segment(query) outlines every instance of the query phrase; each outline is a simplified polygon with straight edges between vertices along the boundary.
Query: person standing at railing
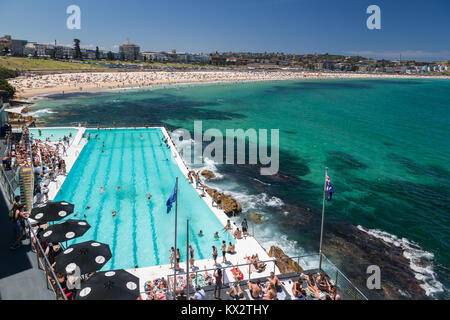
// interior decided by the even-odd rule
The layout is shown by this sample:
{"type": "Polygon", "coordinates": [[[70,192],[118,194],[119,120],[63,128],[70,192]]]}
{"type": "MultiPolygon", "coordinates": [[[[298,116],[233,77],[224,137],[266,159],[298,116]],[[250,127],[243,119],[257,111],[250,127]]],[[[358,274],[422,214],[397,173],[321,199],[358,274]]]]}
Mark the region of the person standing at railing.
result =
{"type": "Polygon", "coordinates": [[[214,293],[214,298],[221,300],[221,296],[222,280],[222,270],[219,268],[217,268],[214,273],[215,282],[214,293]],[[218,291],[218,295],[216,294],[218,291]]]}
{"type": "Polygon", "coordinates": [[[24,211],[24,205],[22,204],[17,204],[15,210],[13,213],[12,220],[15,233],[15,239],[13,243],[10,248],[15,249],[19,247],[24,233],[23,219],[27,219],[27,216],[24,211]]]}

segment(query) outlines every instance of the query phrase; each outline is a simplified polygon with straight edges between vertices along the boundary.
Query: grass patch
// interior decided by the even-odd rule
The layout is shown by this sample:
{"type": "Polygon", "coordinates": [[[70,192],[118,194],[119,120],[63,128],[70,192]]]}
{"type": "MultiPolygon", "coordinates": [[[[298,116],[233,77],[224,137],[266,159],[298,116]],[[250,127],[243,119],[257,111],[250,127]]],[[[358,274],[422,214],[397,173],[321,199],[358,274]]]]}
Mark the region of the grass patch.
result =
{"type": "Polygon", "coordinates": [[[108,69],[100,66],[96,66],[78,63],[65,62],[61,61],[51,60],[38,59],[15,57],[0,57],[0,67],[5,68],[12,70],[22,71],[35,70],[90,70],[101,69],[108,69]]]}

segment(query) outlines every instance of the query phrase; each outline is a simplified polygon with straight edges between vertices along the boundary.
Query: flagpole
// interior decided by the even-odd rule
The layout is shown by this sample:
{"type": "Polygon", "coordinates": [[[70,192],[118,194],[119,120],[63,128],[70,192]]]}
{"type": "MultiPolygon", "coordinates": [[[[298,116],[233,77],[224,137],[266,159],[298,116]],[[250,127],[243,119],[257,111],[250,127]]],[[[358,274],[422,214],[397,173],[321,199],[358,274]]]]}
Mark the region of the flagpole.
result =
{"type": "Polygon", "coordinates": [[[177,263],[177,257],[176,259],[177,251],[177,208],[178,190],[178,177],[176,177],[176,185],[175,204],[175,255],[174,274],[174,298],[175,300],[176,290],[176,286],[177,280],[176,282],[177,263]]]}
{"type": "Polygon", "coordinates": [[[189,219],[185,219],[187,220],[187,238],[186,255],[186,270],[187,278],[186,276],[187,290],[187,296],[189,300],[189,219]]]}
{"type": "Polygon", "coordinates": [[[321,227],[320,239],[319,252],[319,270],[321,270],[322,262],[322,249],[323,233],[324,221],[325,203],[326,185],[326,180],[328,167],[326,167],[325,179],[324,183],[323,196],[323,206],[322,210],[321,227]]]}

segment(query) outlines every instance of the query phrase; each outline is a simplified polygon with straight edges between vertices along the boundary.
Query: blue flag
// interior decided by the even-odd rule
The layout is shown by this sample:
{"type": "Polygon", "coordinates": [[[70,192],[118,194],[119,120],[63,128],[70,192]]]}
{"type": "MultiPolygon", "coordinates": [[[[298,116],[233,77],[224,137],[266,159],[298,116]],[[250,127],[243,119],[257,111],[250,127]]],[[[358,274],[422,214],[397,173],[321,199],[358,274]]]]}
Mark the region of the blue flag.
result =
{"type": "Polygon", "coordinates": [[[176,182],[173,192],[169,198],[166,203],[167,208],[167,212],[168,214],[171,210],[173,203],[174,202],[175,202],[177,194],[177,184],[176,182]]]}
{"type": "Polygon", "coordinates": [[[332,186],[329,178],[327,174],[326,179],[326,188],[327,196],[327,200],[330,201],[332,200],[332,196],[334,192],[334,190],[333,186],[332,186]]]}

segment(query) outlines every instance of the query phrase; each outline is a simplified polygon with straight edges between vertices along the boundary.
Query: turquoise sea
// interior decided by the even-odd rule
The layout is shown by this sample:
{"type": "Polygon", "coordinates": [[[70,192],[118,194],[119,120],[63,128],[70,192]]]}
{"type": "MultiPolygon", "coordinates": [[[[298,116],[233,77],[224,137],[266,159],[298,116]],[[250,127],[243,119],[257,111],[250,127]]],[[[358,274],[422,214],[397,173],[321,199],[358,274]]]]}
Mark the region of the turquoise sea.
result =
{"type": "Polygon", "coordinates": [[[247,165],[218,165],[207,159],[202,167],[214,170],[219,177],[210,184],[232,194],[244,205],[244,213],[236,221],[254,211],[264,216],[264,224],[253,224],[257,237],[264,246],[277,245],[291,255],[318,251],[324,170],[327,165],[335,191],[332,201],[326,203],[326,214],[324,250],[356,284],[364,288],[367,265],[380,264],[383,290],[364,290],[372,298],[449,298],[450,274],[450,174],[449,163],[450,143],[450,80],[344,80],[340,79],[213,84],[61,95],[43,98],[33,107],[40,126],[64,126],[79,122],[93,126],[139,126],[162,123],[173,129],[181,127],[192,130],[195,120],[203,120],[203,129],[214,128],[220,129],[255,128],[280,129],[280,174],[273,176],[260,176],[258,167],[247,165]]]}

